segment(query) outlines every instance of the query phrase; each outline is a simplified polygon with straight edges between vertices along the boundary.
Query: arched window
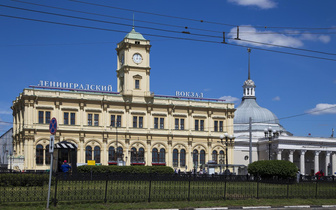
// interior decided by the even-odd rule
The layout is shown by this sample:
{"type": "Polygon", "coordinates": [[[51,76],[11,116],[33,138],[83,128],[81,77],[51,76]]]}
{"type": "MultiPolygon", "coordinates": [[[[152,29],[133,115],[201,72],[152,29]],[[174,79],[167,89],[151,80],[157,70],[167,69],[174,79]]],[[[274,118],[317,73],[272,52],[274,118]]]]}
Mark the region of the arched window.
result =
{"type": "Polygon", "coordinates": [[[193,152],[193,160],[194,168],[197,168],[198,164],[198,150],[195,149],[193,152]]]}
{"type": "Polygon", "coordinates": [[[118,147],[117,150],[117,160],[122,160],[123,158],[123,148],[122,147],[118,147]]]}
{"type": "Polygon", "coordinates": [[[225,160],[224,156],[224,152],[222,149],[219,153],[219,164],[224,164],[224,158],[225,160]]]}
{"type": "Polygon", "coordinates": [[[173,167],[178,167],[178,151],[179,150],[175,149],[173,151],[173,167]]]}
{"type": "Polygon", "coordinates": [[[39,145],[36,146],[36,164],[38,165],[42,165],[43,163],[43,146],[39,144],[39,145]]]}
{"type": "Polygon", "coordinates": [[[183,149],[181,149],[180,154],[180,167],[185,167],[186,163],[186,151],[183,149]]]}
{"type": "Polygon", "coordinates": [[[116,159],[115,148],[112,146],[109,147],[108,157],[108,161],[116,161],[116,159]]]}
{"type": "Polygon", "coordinates": [[[144,160],[144,148],[139,148],[138,155],[138,161],[142,163],[146,162],[144,160]]]}
{"type": "Polygon", "coordinates": [[[162,148],[160,149],[159,160],[160,163],[165,163],[165,150],[166,149],[162,148]]]}
{"type": "Polygon", "coordinates": [[[200,164],[203,165],[205,164],[205,152],[206,151],[202,150],[200,152],[200,164]]]}
{"type": "Polygon", "coordinates": [[[51,157],[51,153],[49,153],[49,145],[46,146],[45,155],[45,164],[50,164],[51,157]]]}
{"type": "Polygon", "coordinates": [[[215,149],[212,154],[212,160],[217,163],[218,159],[217,161],[217,152],[215,149]]]}
{"type": "Polygon", "coordinates": [[[137,152],[136,148],[132,147],[134,148],[131,148],[131,163],[136,163],[137,161],[137,152]]]}
{"type": "Polygon", "coordinates": [[[96,163],[100,163],[100,147],[99,146],[95,146],[94,149],[94,159],[96,163]]]}
{"type": "Polygon", "coordinates": [[[92,147],[91,146],[87,146],[86,149],[86,154],[85,158],[86,164],[88,160],[92,160],[92,147]]]}
{"type": "Polygon", "coordinates": [[[158,163],[159,162],[158,151],[156,148],[153,148],[152,153],[152,162],[154,163],[158,163]]]}

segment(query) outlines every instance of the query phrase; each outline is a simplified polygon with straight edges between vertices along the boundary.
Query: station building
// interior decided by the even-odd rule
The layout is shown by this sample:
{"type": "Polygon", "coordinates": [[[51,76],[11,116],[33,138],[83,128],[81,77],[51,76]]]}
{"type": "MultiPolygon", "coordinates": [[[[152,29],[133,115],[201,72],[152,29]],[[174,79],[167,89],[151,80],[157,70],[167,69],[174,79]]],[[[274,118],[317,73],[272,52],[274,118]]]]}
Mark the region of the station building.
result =
{"type": "MultiPolygon", "coordinates": [[[[50,168],[49,138],[50,140],[49,123],[54,116],[58,122],[58,128],[55,137],[55,143],[66,141],[77,145],[77,163],[87,163],[89,159],[107,166],[121,163],[127,165],[166,165],[182,171],[198,170],[210,161],[222,166],[226,157],[231,168],[234,161],[233,149],[234,139],[228,144],[223,144],[218,137],[225,132],[233,136],[233,121],[235,109],[233,103],[227,103],[223,100],[209,99],[193,97],[159,96],[150,91],[150,51],[151,47],[150,42],[133,28],[116,47],[118,61],[116,73],[117,77],[117,92],[112,92],[107,88],[98,87],[94,90],[84,90],[83,85],[53,82],[43,82],[38,86],[27,87],[13,102],[13,135],[14,155],[24,157],[24,170],[45,170],[50,168]]],[[[219,171],[220,166],[215,170],[219,171]]]]}
{"type": "Polygon", "coordinates": [[[250,70],[249,68],[248,78],[243,85],[243,95],[241,103],[236,109],[234,119],[234,132],[235,136],[234,155],[234,164],[238,166],[237,173],[243,175],[247,174],[247,167],[249,163],[260,160],[287,160],[295,163],[302,175],[313,175],[318,171],[322,170],[327,175],[335,175],[336,169],[336,140],[333,135],[329,138],[314,137],[308,136],[295,136],[284,128],[275,114],[266,108],[262,107],[258,104],[255,90],[256,86],[254,81],[250,77],[250,70]]]}

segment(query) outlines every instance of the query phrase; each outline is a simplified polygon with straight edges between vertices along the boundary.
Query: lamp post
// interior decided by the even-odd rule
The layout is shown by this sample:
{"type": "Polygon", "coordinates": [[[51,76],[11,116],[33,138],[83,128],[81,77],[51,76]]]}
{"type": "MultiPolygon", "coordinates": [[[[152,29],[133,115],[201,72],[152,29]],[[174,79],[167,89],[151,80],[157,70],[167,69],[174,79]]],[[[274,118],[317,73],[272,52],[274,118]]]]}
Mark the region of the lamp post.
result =
{"type": "Polygon", "coordinates": [[[265,138],[268,138],[269,148],[269,160],[271,160],[271,146],[272,140],[273,140],[277,137],[278,137],[279,134],[278,133],[276,130],[272,130],[272,128],[270,127],[264,129],[265,138]]]}
{"type": "Polygon", "coordinates": [[[234,135],[228,135],[228,133],[224,133],[224,135],[220,135],[221,142],[224,146],[225,143],[225,147],[226,163],[226,169],[224,173],[227,174],[231,173],[230,172],[230,170],[228,168],[228,147],[232,141],[234,137],[232,136],[234,135]],[[222,140],[225,139],[225,141],[222,140]]]}

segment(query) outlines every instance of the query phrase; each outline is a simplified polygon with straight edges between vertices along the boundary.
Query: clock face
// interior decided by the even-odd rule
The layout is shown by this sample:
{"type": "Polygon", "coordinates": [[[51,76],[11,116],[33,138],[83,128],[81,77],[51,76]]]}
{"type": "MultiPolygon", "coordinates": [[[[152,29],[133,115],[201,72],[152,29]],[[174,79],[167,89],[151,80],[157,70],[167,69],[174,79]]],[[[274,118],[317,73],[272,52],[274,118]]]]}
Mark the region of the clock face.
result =
{"type": "Polygon", "coordinates": [[[133,56],[133,61],[137,64],[138,64],[142,62],[142,57],[139,53],[135,53],[133,56]]]}

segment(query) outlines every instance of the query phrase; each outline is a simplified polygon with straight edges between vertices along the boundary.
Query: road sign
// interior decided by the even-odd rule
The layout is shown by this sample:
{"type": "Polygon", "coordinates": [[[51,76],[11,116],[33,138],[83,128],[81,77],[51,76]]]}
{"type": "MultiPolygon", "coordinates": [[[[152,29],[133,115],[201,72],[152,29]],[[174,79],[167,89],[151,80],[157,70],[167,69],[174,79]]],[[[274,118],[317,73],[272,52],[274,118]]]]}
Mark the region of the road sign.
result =
{"type": "Polygon", "coordinates": [[[87,160],[87,164],[90,165],[95,165],[95,160],[87,160]]]}
{"type": "Polygon", "coordinates": [[[55,134],[57,130],[57,121],[55,117],[51,119],[49,127],[49,130],[52,135],[56,135],[55,134]]]}
{"type": "Polygon", "coordinates": [[[54,151],[54,144],[55,136],[53,135],[50,136],[49,152],[49,153],[53,153],[54,151]]]}

